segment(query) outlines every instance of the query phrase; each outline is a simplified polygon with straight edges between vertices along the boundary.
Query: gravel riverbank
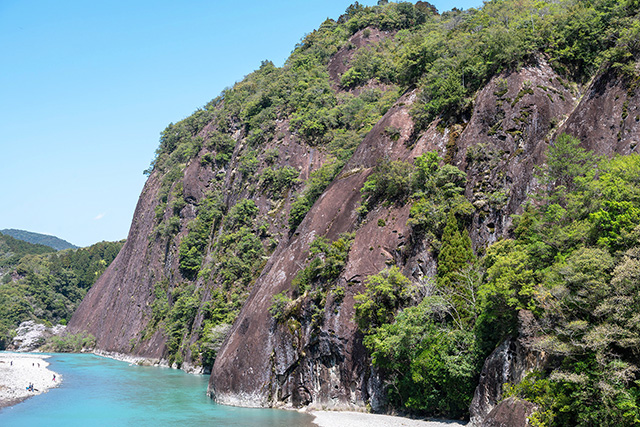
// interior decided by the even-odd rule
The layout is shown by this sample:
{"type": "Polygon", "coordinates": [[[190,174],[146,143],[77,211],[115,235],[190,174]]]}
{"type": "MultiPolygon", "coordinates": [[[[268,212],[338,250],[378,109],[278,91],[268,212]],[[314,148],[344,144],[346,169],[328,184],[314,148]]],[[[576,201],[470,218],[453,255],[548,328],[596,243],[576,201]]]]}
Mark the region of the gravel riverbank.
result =
{"type": "Polygon", "coordinates": [[[48,369],[49,364],[46,360],[49,356],[45,355],[28,353],[3,353],[0,353],[0,408],[2,408],[16,404],[32,396],[43,393],[56,386],[63,380],[59,374],[48,369]],[[33,384],[33,391],[27,390],[29,384],[33,384]]]}

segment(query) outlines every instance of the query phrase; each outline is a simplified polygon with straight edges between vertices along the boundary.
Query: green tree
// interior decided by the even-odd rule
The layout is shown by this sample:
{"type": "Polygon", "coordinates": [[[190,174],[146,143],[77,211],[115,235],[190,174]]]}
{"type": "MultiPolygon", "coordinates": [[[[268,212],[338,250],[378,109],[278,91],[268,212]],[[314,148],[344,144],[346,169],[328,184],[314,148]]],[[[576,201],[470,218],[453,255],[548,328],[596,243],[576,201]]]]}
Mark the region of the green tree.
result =
{"type": "Polygon", "coordinates": [[[454,213],[450,212],[448,216],[447,223],[444,229],[442,237],[442,246],[438,256],[438,286],[442,288],[451,288],[455,280],[455,276],[476,260],[472,250],[470,236],[465,228],[461,233],[459,230],[458,221],[454,213]]]}
{"type": "Polygon", "coordinates": [[[592,152],[587,151],[580,146],[580,141],[576,138],[567,134],[561,134],[556,140],[554,144],[550,146],[547,152],[546,166],[542,170],[541,178],[546,187],[545,189],[550,195],[550,203],[559,203],[566,207],[566,197],[568,193],[575,190],[578,182],[576,178],[586,175],[595,165],[598,159],[592,152]]]}

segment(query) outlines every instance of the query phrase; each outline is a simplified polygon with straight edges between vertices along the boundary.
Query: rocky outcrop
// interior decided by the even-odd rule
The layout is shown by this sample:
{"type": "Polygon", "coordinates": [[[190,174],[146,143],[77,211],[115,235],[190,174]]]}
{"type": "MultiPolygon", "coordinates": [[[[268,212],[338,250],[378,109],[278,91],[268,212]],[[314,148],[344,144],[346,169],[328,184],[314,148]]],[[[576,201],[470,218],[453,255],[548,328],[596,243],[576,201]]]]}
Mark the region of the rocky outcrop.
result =
{"type": "Polygon", "coordinates": [[[638,147],[640,131],[640,94],[637,83],[630,82],[628,78],[619,75],[612,70],[596,76],[581,98],[580,103],[567,119],[561,130],[574,136],[581,140],[585,148],[607,156],[618,154],[626,155],[638,151],[638,147]]]}
{"type": "Polygon", "coordinates": [[[61,335],[67,327],[63,325],[56,325],[52,327],[48,327],[43,324],[37,323],[33,321],[24,321],[16,330],[16,335],[13,339],[11,344],[8,349],[20,352],[30,352],[36,350],[45,343],[48,338],[55,335],[61,335]]]}
{"type": "MultiPolygon", "coordinates": [[[[527,310],[521,310],[518,317],[520,334],[517,338],[510,337],[503,341],[490,355],[486,360],[480,375],[479,383],[476,389],[470,407],[471,425],[478,426],[489,425],[493,426],[513,424],[503,424],[506,416],[511,412],[509,408],[519,408],[513,413],[514,421],[523,414],[527,414],[524,419],[532,412],[530,403],[512,399],[503,400],[503,388],[505,384],[516,384],[523,380],[527,374],[535,370],[543,370],[548,360],[546,353],[534,349],[533,344],[534,337],[538,326],[531,312],[527,310]],[[484,424],[489,419],[493,419],[490,424],[484,424]]],[[[516,423],[512,425],[526,425],[520,423],[516,423]]]]}
{"type": "Polygon", "coordinates": [[[483,427],[524,427],[529,426],[528,418],[536,409],[532,403],[511,397],[502,401],[495,407],[491,411],[484,419],[480,426],[483,427]]]}
{"type": "Polygon", "coordinates": [[[491,354],[485,362],[481,373],[479,382],[470,407],[471,425],[481,426],[486,418],[501,402],[504,384],[515,384],[522,380],[527,373],[536,368],[540,368],[544,362],[544,355],[532,353],[518,339],[510,338],[501,343],[491,354]]]}
{"type": "Polygon", "coordinates": [[[411,231],[407,223],[410,207],[379,207],[368,215],[362,223],[355,210],[360,201],[359,190],[379,158],[410,161],[426,151],[436,150],[451,157],[452,161],[468,173],[467,195],[476,205],[473,234],[476,247],[485,246],[506,233],[509,218],[527,197],[532,185],[533,166],[542,162],[542,153],[552,129],[551,119],[571,110],[574,101],[570,94],[560,83],[547,90],[537,87],[557,77],[547,64],[542,63],[519,72],[495,78],[478,96],[471,120],[464,129],[450,129],[441,134],[435,123],[412,145],[408,143],[414,129],[409,110],[415,97],[413,91],[404,95],[366,137],[342,172],[316,203],[291,239],[282,242],[263,271],[218,357],[211,376],[210,391],[218,402],[242,406],[309,405],[336,408],[362,407],[369,402],[378,402],[373,384],[380,380],[371,374],[366,353],[353,320],[355,295],[364,291],[363,279],[391,264],[400,265],[405,275],[415,279],[435,273],[435,261],[429,249],[415,243],[408,245],[411,231]],[[346,295],[339,306],[327,301],[323,324],[319,332],[309,328],[275,324],[268,311],[273,296],[289,288],[292,278],[304,263],[310,243],[319,235],[335,240],[341,232],[355,232],[348,263],[340,279],[346,295]],[[393,142],[384,132],[390,127],[399,129],[401,137],[393,142]],[[492,193],[502,194],[501,200],[492,193]]]}
{"type": "Polygon", "coordinates": [[[409,232],[407,224],[408,209],[383,208],[370,214],[365,223],[356,230],[360,220],[356,211],[361,199],[359,190],[380,158],[409,160],[417,153],[405,144],[413,130],[408,108],[416,96],[411,92],[402,97],[398,102],[370,132],[338,177],[318,200],[290,239],[281,243],[263,270],[218,356],[212,372],[210,391],[219,403],[245,406],[310,405],[317,407],[340,408],[364,407],[378,388],[370,377],[369,363],[353,318],[354,296],[364,290],[362,282],[365,276],[381,271],[389,261],[403,263],[400,253],[409,232]],[[278,325],[268,312],[274,295],[288,289],[294,276],[304,264],[311,242],[320,235],[334,241],[341,233],[356,231],[346,267],[339,280],[346,292],[340,304],[328,298],[321,329],[315,331],[308,322],[297,325],[278,325]],[[390,126],[399,128],[402,136],[396,141],[391,140],[383,131],[390,126]],[[390,219],[383,228],[378,225],[378,218],[390,219]]]}

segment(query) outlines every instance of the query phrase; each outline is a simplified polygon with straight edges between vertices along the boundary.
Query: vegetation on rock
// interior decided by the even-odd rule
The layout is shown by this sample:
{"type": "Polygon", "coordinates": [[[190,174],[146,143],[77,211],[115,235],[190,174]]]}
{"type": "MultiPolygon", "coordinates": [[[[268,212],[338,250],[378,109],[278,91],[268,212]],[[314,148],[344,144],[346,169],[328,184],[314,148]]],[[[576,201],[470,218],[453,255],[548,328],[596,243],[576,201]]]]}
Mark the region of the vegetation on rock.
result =
{"type": "Polygon", "coordinates": [[[488,248],[485,256],[476,261],[468,237],[460,233],[455,216],[450,214],[442,238],[437,281],[417,289],[423,298],[418,302],[408,297],[412,291],[408,279],[399,276],[397,270],[369,277],[366,293],[356,297],[356,320],[366,336],[365,343],[372,353],[373,363],[387,373],[390,401],[394,406],[446,416],[462,416],[466,413],[484,359],[505,336],[518,333],[516,319],[518,310],[530,310],[536,318],[532,333],[534,349],[549,354],[551,359],[544,371],[531,373],[524,382],[508,387],[506,396],[516,395],[539,405],[533,419],[540,425],[632,425],[640,420],[637,355],[640,350],[640,334],[634,309],[638,304],[638,257],[640,245],[640,156],[634,155],[609,159],[598,159],[578,146],[574,138],[562,135],[549,150],[547,167],[540,171],[540,180],[548,184],[514,224],[514,238],[502,240],[488,248]]]}
{"type": "MultiPolygon", "coordinates": [[[[131,350],[160,330],[167,338],[167,359],[179,366],[188,361],[210,367],[226,334],[275,248],[293,239],[303,228],[307,214],[336,177],[362,172],[361,205],[348,231],[357,231],[375,211],[407,208],[411,247],[397,257],[404,262],[421,250],[438,263],[434,278],[418,273],[404,277],[413,266],[390,266],[364,280],[362,294],[355,297],[355,318],[372,361],[384,378],[391,408],[430,415],[465,417],[485,359],[506,336],[518,334],[517,313],[528,309],[535,319],[532,347],[552,355],[546,368],[506,391],[539,405],[533,419],[540,425],[605,425],[640,423],[639,354],[637,258],[640,254],[640,164],[637,155],[604,159],[582,149],[578,140],[569,135],[552,135],[562,117],[557,117],[537,144],[550,143],[545,162],[528,189],[540,187],[502,236],[493,234],[490,247],[473,247],[469,234],[486,206],[501,212],[510,197],[509,190],[494,182],[472,205],[469,175],[455,165],[456,139],[468,122],[477,93],[495,77],[495,103],[513,108],[542,90],[552,103],[558,92],[524,81],[511,91],[504,76],[524,66],[547,62],[557,74],[557,87],[576,88],[606,70],[624,82],[632,96],[637,89],[640,29],[637,0],[488,1],[480,8],[439,13],[430,4],[401,2],[368,7],[355,3],[337,20],[328,19],[298,44],[282,68],[268,62],[185,119],[164,129],[149,173],[159,186],[150,245],[162,249],[162,260],[149,277],[154,299],[145,333],[131,343],[131,350]],[[411,110],[413,129],[382,124],[378,136],[387,143],[417,151],[424,130],[445,131],[440,152],[411,152],[412,157],[380,158],[376,166],[341,172],[358,146],[394,104],[411,110]]],[[[302,325],[317,333],[328,313],[341,304],[345,294],[340,278],[349,258],[353,233],[329,241],[321,231],[309,248],[309,254],[288,289],[270,299],[271,328],[297,331],[302,325]]],[[[465,153],[468,165],[488,157],[487,182],[501,155],[510,161],[525,150],[520,145],[511,152],[491,153],[487,141],[479,140],[465,153]]],[[[504,115],[487,113],[487,138],[520,137],[522,128],[502,129],[504,115]]],[[[6,318],[28,317],[19,303],[6,318]]],[[[523,107],[516,123],[526,122],[534,112],[523,107]]],[[[54,303],[49,318],[67,317],[54,303]]],[[[378,227],[384,228],[392,219],[377,218],[378,227]]],[[[623,121],[631,109],[627,101],[623,121]]],[[[42,271],[25,267],[35,275],[42,271]]]]}

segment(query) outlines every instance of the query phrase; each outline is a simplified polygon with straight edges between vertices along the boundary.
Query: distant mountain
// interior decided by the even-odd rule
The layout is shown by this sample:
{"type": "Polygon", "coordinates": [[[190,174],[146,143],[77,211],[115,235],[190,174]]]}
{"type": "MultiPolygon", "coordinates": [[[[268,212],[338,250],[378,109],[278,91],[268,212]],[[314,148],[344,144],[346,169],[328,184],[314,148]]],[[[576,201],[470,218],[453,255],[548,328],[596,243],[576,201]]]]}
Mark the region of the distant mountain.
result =
{"type": "Polygon", "coordinates": [[[4,234],[29,243],[44,245],[58,250],[69,249],[76,249],[79,247],[55,236],[14,229],[5,229],[0,231],[0,233],[4,234]]]}

